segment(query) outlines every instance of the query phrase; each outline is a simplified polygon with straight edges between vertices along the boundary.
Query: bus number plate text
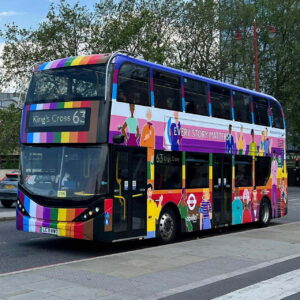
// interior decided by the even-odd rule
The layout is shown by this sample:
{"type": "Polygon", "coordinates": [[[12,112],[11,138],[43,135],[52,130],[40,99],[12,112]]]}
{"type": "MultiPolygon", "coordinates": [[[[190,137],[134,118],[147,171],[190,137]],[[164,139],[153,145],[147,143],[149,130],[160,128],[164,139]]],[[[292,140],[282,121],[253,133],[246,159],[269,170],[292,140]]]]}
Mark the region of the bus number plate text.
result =
{"type": "Polygon", "coordinates": [[[58,229],[45,227],[40,227],[40,232],[43,233],[47,234],[58,235],[58,229]]]}

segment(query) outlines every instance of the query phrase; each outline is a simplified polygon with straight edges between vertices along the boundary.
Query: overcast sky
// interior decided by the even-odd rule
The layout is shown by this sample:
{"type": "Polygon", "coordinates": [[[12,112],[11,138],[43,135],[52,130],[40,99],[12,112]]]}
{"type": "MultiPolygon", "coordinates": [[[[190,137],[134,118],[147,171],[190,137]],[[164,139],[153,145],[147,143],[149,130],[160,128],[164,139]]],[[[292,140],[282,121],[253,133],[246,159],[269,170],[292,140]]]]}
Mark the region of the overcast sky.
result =
{"type": "MultiPolygon", "coordinates": [[[[0,0],[0,30],[5,30],[5,24],[14,22],[18,25],[23,28],[37,28],[39,23],[44,19],[48,11],[49,7],[52,2],[57,2],[57,0],[0,0]]],[[[80,5],[85,5],[91,9],[95,3],[99,1],[95,0],[80,0],[80,5]]],[[[74,4],[77,0],[67,0],[70,4],[74,4]]],[[[3,42],[0,38],[0,43],[3,42]]]]}

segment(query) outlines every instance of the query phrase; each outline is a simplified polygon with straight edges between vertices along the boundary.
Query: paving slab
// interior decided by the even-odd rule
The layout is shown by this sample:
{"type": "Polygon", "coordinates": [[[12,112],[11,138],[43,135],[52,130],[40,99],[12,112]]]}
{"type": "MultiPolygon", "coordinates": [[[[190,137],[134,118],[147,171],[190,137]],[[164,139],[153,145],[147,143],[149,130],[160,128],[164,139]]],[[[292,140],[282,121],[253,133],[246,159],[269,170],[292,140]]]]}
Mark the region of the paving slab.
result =
{"type": "Polygon", "coordinates": [[[0,221],[4,221],[13,220],[16,218],[16,213],[15,209],[12,208],[8,209],[0,207],[0,221]]]}

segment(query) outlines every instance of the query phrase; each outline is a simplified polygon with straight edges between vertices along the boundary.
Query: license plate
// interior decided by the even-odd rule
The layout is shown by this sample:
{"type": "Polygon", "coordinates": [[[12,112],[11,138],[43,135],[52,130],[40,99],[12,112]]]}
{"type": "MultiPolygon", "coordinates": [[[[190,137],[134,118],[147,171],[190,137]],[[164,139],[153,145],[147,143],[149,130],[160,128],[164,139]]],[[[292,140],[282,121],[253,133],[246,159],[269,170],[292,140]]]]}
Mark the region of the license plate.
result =
{"type": "Polygon", "coordinates": [[[12,185],[5,185],[4,188],[7,189],[13,189],[15,187],[12,185]]]}
{"type": "Polygon", "coordinates": [[[40,227],[40,232],[43,233],[47,234],[58,235],[58,229],[45,227],[40,227]]]}

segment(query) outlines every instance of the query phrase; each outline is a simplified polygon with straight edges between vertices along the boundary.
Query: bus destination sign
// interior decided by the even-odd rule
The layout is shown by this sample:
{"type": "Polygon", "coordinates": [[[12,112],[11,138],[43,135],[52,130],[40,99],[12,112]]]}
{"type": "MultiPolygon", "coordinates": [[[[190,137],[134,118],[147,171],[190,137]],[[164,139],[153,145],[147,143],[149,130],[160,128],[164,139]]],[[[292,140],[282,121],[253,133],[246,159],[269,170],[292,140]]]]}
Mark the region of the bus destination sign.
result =
{"type": "Polygon", "coordinates": [[[90,108],[71,108],[69,109],[49,110],[45,110],[29,111],[27,117],[27,132],[51,132],[74,131],[85,131],[89,130],[90,108]]]}

